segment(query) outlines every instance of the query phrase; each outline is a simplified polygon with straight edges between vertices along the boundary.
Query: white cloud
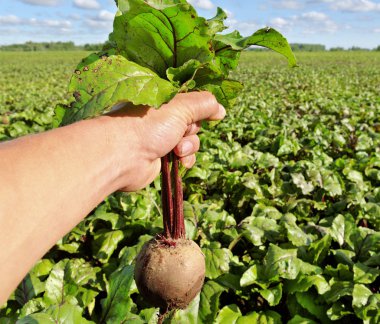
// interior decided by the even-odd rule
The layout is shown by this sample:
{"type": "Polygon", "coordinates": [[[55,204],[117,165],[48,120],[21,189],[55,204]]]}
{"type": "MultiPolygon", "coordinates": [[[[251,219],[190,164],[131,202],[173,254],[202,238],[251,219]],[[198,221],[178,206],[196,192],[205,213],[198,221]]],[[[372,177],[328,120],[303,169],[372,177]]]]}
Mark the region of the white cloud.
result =
{"type": "Polygon", "coordinates": [[[113,21],[115,16],[115,14],[109,11],[105,10],[101,10],[98,15],[98,18],[103,21],[113,21]]]}
{"type": "Polygon", "coordinates": [[[25,25],[23,26],[44,27],[58,29],[63,29],[61,28],[67,29],[71,27],[72,25],[70,21],[66,20],[43,19],[29,18],[27,19],[23,18],[13,15],[8,15],[6,16],[0,16],[0,25],[5,26],[20,26],[25,25]]]}
{"type": "Polygon", "coordinates": [[[88,27],[99,29],[107,30],[111,31],[112,29],[114,17],[114,13],[110,12],[106,10],[102,10],[98,12],[97,16],[87,19],[85,22],[88,27]]]}
{"type": "Polygon", "coordinates": [[[0,16],[0,25],[17,25],[21,23],[21,18],[18,17],[14,15],[9,15],[5,16],[0,16]]]}
{"type": "Polygon", "coordinates": [[[275,18],[274,18],[270,21],[270,25],[274,27],[279,29],[283,29],[287,27],[292,24],[290,20],[287,20],[283,18],[279,17],[275,18]]]}
{"type": "Polygon", "coordinates": [[[74,0],[73,2],[76,7],[83,9],[98,9],[101,7],[98,1],[96,0],[74,0]]]}
{"type": "Polygon", "coordinates": [[[18,0],[24,3],[33,5],[48,6],[54,6],[59,4],[60,0],[18,0]]]}
{"type": "Polygon", "coordinates": [[[377,28],[373,29],[373,32],[376,33],[380,33],[380,28],[377,28]]]}
{"type": "Polygon", "coordinates": [[[293,0],[283,0],[279,1],[273,1],[273,5],[280,8],[289,9],[299,9],[303,7],[304,5],[301,1],[293,0]]]}
{"type": "Polygon", "coordinates": [[[321,0],[320,2],[330,3],[330,7],[335,10],[339,11],[358,12],[363,12],[380,11],[380,3],[372,2],[374,1],[364,0],[321,0]]]}
{"type": "Polygon", "coordinates": [[[299,15],[296,15],[289,18],[277,17],[270,20],[270,24],[271,26],[280,30],[290,30],[296,28],[302,30],[302,34],[317,34],[322,32],[329,33],[334,33],[338,30],[339,26],[338,24],[334,22],[331,18],[324,13],[315,11],[309,11],[311,12],[306,12],[299,15]]]}
{"type": "Polygon", "coordinates": [[[254,33],[259,27],[256,23],[249,21],[239,21],[233,18],[228,18],[226,21],[226,26],[228,26],[227,32],[230,32],[234,30],[238,30],[243,36],[248,36],[254,33]]]}
{"type": "Polygon", "coordinates": [[[210,1],[212,0],[189,0],[188,2],[198,8],[203,9],[209,10],[214,8],[216,6],[210,1]]]}

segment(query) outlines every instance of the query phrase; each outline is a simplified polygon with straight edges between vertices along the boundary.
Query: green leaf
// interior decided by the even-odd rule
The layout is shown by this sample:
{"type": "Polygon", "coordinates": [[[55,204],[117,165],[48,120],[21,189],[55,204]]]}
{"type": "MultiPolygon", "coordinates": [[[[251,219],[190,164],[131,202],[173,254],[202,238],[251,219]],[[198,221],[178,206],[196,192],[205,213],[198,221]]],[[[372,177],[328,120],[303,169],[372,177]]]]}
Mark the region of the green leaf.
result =
{"type": "Polygon", "coordinates": [[[139,237],[138,244],[137,244],[133,246],[127,246],[122,249],[119,254],[120,264],[120,266],[126,266],[130,265],[134,262],[137,255],[138,255],[142,248],[145,243],[149,241],[153,238],[151,235],[143,235],[139,237]]]}
{"type": "MultiPolygon", "coordinates": [[[[243,232],[244,236],[255,246],[260,246],[264,244],[267,240],[270,241],[275,242],[280,234],[280,227],[275,220],[267,217],[268,213],[267,215],[257,217],[253,216],[245,218],[241,223],[241,227],[244,231],[243,232]]],[[[266,207],[262,207],[264,208],[260,211],[264,210],[277,218],[275,210],[270,210],[266,207]]],[[[259,208],[255,206],[255,214],[257,215],[260,213],[259,208]]]]}
{"type": "Polygon", "coordinates": [[[378,269],[369,267],[364,264],[360,263],[356,263],[353,268],[354,274],[354,282],[357,283],[366,284],[370,284],[374,282],[380,274],[380,270],[378,269]]]}
{"type": "MultiPolygon", "coordinates": [[[[208,24],[204,18],[199,17],[193,7],[182,1],[183,3],[173,3],[169,6],[158,6],[155,8],[142,0],[128,0],[129,8],[123,12],[123,14],[116,17],[114,23],[114,30],[110,37],[111,42],[114,42],[119,50],[130,60],[135,62],[154,71],[163,78],[166,76],[166,70],[171,67],[177,68],[192,59],[196,59],[202,63],[211,61],[212,56],[209,47],[209,41],[210,37],[207,33],[208,24]]],[[[155,5],[160,2],[156,1],[155,5]]]]}
{"type": "Polygon", "coordinates": [[[340,280],[341,281],[348,281],[353,280],[353,275],[352,271],[349,266],[345,264],[339,263],[337,267],[338,268],[334,268],[330,265],[327,265],[324,270],[324,274],[325,274],[340,280]]]}
{"type": "Polygon", "coordinates": [[[242,274],[240,281],[240,285],[243,287],[249,286],[253,284],[257,281],[258,277],[257,271],[258,273],[257,265],[253,265],[242,274]]]}
{"type": "Polygon", "coordinates": [[[345,303],[341,302],[338,301],[333,304],[331,308],[327,310],[327,314],[330,320],[335,321],[337,321],[348,315],[354,314],[353,313],[350,308],[345,303]]]}
{"type": "Polygon", "coordinates": [[[240,91],[242,90],[243,86],[241,82],[232,80],[223,80],[221,81],[215,81],[211,84],[199,84],[199,89],[202,90],[211,92],[215,96],[219,103],[228,108],[234,105],[236,99],[240,91]]]}
{"type": "Polygon", "coordinates": [[[368,301],[366,306],[355,310],[356,315],[367,323],[374,324],[379,323],[380,317],[380,294],[373,294],[373,295],[369,297],[368,301]]]}
{"type": "Polygon", "coordinates": [[[214,281],[209,281],[204,284],[200,296],[198,319],[199,323],[211,323],[215,320],[217,313],[219,309],[219,298],[222,292],[226,291],[226,288],[214,281]]]}
{"type": "Polygon", "coordinates": [[[114,231],[110,231],[102,230],[94,235],[94,253],[96,258],[103,263],[107,262],[117,247],[119,242],[124,239],[124,233],[120,230],[114,231]]]}
{"type": "Polygon", "coordinates": [[[256,312],[251,313],[244,316],[239,317],[236,323],[239,324],[249,324],[253,323],[262,324],[282,324],[281,315],[276,312],[269,310],[268,311],[256,312]]]}
{"type": "MultiPolygon", "coordinates": [[[[38,297],[40,298],[34,298],[28,301],[22,308],[20,313],[19,318],[22,318],[31,314],[40,312],[41,311],[46,308],[47,308],[47,306],[43,299],[43,298],[38,297]]],[[[1,320],[0,322],[1,324],[1,320]]]]}
{"type": "Polygon", "coordinates": [[[290,66],[297,66],[296,59],[286,39],[278,32],[272,28],[264,28],[255,32],[252,36],[246,37],[242,37],[239,32],[235,31],[229,34],[223,35],[217,35],[214,39],[225,44],[229,46],[234,50],[241,50],[253,45],[265,47],[273,50],[285,56],[288,60],[290,66]]]}
{"type": "Polygon", "coordinates": [[[135,105],[146,105],[157,107],[170,100],[178,90],[172,86],[170,82],[160,78],[156,73],[133,62],[128,60],[120,55],[109,55],[106,53],[102,55],[92,54],[79,64],[72,78],[69,89],[73,93],[75,100],[65,113],[61,125],[66,125],[81,120],[98,116],[108,111],[116,105],[129,102],[135,105]]]}
{"type": "Polygon", "coordinates": [[[199,308],[200,297],[198,294],[195,298],[186,309],[182,310],[178,310],[174,312],[174,313],[170,319],[170,321],[164,321],[164,324],[168,323],[173,324],[179,324],[183,323],[196,324],[198,323],[197,318],[198,318],[199,308]]]}
{"type": "Polygon", "coordinates": [[[321,172],[322,178],[322,184],[323,182],[322,188],[324,189],[333,197],[337,196],[342,195],[343,191],[340,180],[341,180],[339,176],[335,173],[326,170],[322,170],[321,172]]]}
{"type": "Polygon", "coordinates": [[[372,293],[366,286],[359,284],[354,285],[354,286],[352,294],[353,298],[352,305],[353,307],[357,307],[359,308],[367,305],[369,297],[373,294],[372,293]]]}
{"type": "Polygon", "coordinates": [[[141,311],[139,315],[144,321],[144,323],[152,324],[156,324],[158,320],[158,312],[156,308],[149,308],[141,311]]]}
{"type": "Polygon", "coordinates": [[[313,321],[314,320],[310,319],[296,315],[296,316],[291,319],[291,320],[286,323],[288,324],[317,324],[317,322],[313,321]]]}
{"type": "Polygon", "coordinates": [[[94,322],[86,320],[86,319],[82,317],[82,315],[83,309],[76,305],[73,305],[66,303],[62,305],[53,306],[47,310],[47,313],[54,319],[54,323],[61,324],[71,323],[86,324],[90,324],[90,323],[94,324],[94,322]]]}
{"type": "Polygon", "coordinates": [[[330,234],[335,241],[339,243],[340,247],[341,246],[344,244],[345,240],[345,220],[344,216],[340,215],[338,215],[333,221],[330,231],[329,230],[330,234]]]}
{"type": "Polygon", "coordinates": [[[297,250],[293,249],[289,249],[285,250],[275,245],[271,244],[266,255],[264,259],[265,273],[268,279],[274,279],[278,277],[286,279],[295,279],[300,271],[300,261],[297,257],[297,250]]]}
{"type": "Polygon", "coordinates": [[[56,324],[56,322],[49,314],[45,313],[36,313],[25,317],[20,320],[17,321],[17,324],[56,324]]]}
{"type": "Polygon", "coordinates": [[[273,287],[267,289],[261,290],[259,292],[264,299],[268,302],[270,306],[275,306],[279,304],[281,300],[282,296],[282,283],[279,284],[273,287]]]}
{"type": "Polygon", "coordinates": [[[214,279],[218,277],[223,274],[228,272],[230,268],[230,262],[232,258],[232,254],[231,251],[225,248],[220,248],[220,245],[216,243],[202,249],[206,259],[206,277],[210,279],[214,279]]]}
{"type": "Polygon", "coordinates": [[[302,173],[292,173],[291,176],[294,184],[302,191],[303,195],[307,195],[311,193],[314,189],[314,187],[312,183],[306,181],[302,173]]]}
{"type": "Polygon", "coordinates": [[[20,305],[22,306],[32,299],[40,293],[44,291],[44,285],[37,277],[32,274],[28,274],[22,281],[17,288],[15,292],[15,298],[20,305]]]}
{"type": "Polygon", "coordinates": [[[66,288],[67,284],[64,280],[65,276],[65,272],[68,261],[68,259],[61,261],[54,266],[46,282],[46,290],[44,295],[44,299],[51,304],[59,304],[64,303],[65,299],[67,295],[67,290],[66,288]]]}
{"type": "Polygon", "coordinates": [[[216,16],[208,20],[207,21],[209,28],[209,35],[214,36],[216,33],[221,32],[227,28],[224,24],[224,20],[227,19],[227,15],[222,9],[218,7],[216,16]]]}
{"type": "Polygon", "coordinates": [[[338,301],[341,297],[346,296],[350,296],[352,295],[354,286],[352,282],[347,282],[339,281],[337,282],[331,286],[331,290],[327,292],[323,295],[327,303],[332,303],[338,301]]]}
{"type": "Polygon", "coordinates": [[[95,322],[89,321],[82,317],[83,310],[78,306],[66,303],[55,306],[53,306],[46,310],[46,313],[38,313],[32,314],[18,321],[17,320],[17,324],[64,324],[68,323],[89,324],[93,324],[95,322]]]}
{"type": "Polygon", "coordinates": [[[298,292],[295,294],[297,302],[303,307],[301,308],[303,308],[320,320],[322,323],[326,322],[327,318],[326,313],[327,309],[325,305],[321,304],[316,295],[310,292],[306,292],[302,293],[298,292]]]}
{"type": "Polygon", "coordinates": [[[44,299],[45,302],[52,305],[58,304],[69,303],[76,304],[78,300],[74,297],[79,293],[81,287],[87,284],[91,281],[96,281],[96,274],[99,269],[94,268],[88,263],[81,259],[71,259],[73,260],[64,259],[55,265],[46,281],[44,299]]]}
{"type": "Polygon", "coordinates": [[[109,288],[107,292],[107,297],[101,301],[102,307],[102,322],[113,323],[118,323],[123,322],[130,311],[132,305],[132,301],[128,293],[131,288],[132,283],[134,279],[134,266],[126,266],[112,273],[112,274],[109,280],[109,288]]]}
{"type": "Polygon", "coordinates": [[[310,245],[313,240],[313,238],[311,235],[307,234],[296,224],[296,220],[297,220],[295,216],[291,214],[285,214],[281,220],[283,222],[281,222],[285,227],[287,232],[287,236],[290,242],[295,246],[301,246],[310,245]]]}
{"type": "Polygon", "coordinates": [[[330,248],[331,242],[331,236],[326,234],[323,238],[310,244],[308,251],[309,253],[308,258],[313,264],[320,265],[324,260],[328,254],[330,248]]]}
{"type": "Polygon", "coordinates": [[[215,324],[220,324],[229,323],[233,324],[238,322],[237,321],[242,314],[241,313],[239,308],[235,305],[230,305],[222,308],[219,313],[215,321],[215,324]]]}
{"type": "Polygon", "coordinates": [[[322,295],[323,294],[330,290],[330,287],[324,276],[320,275],[302,275],[297,278],[298,279],[292,280],[290,280],[285,283],[285,287],[284,290],[289,293],[301,292],[305,292],[309,290],[312,286],[315,286],[318,292],[318,294],[322,295]]]}
{"type": "Polygon", "coordinates": [[[254,206],[251,216],[256,217],[265,217],[269,219],[273,219],[276,220],[281,219],[282,215],[275,207],[263,205],[262,204],[258,204],[254,206]]]}
{"type": "Polygon", "coordinates": [[[330,252],[335,258],[338,263],[341,263],[347,265],[352,265],[353,263],[352,259],[356,256],[355,252],[349,250],[339,249],[337,250],[330,250],[330,252]]]}

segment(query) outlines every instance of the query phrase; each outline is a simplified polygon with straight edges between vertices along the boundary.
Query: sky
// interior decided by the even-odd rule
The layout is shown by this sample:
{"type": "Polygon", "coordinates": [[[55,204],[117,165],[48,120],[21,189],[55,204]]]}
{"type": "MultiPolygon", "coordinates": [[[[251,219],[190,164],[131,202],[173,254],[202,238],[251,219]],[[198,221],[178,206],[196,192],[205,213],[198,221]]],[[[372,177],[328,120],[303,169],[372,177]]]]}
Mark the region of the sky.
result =
{"type": "MultiPolygon", "coordinates": [[[[324,44],[329,48],[337,46],[347,48],[354,46],[369,48],[374,48],[380,45],[380,1],[369,0],[233,0],[189,0],[196,8],[201,16],[209,18],[215,15],[217,6],[227,11],[229,17],[226,23],[232,30],[237,29],[246,37],[258,29],[267,26],[275,28],[285,35],[290,43],[324,44]]],[[[96,43],[104,42],[112,30],[112,24],[116,8],[114,0],[0,0],[0,44],[6,44],[23,43],[27,41],[73,41],[77,44],[96,43]]]]}

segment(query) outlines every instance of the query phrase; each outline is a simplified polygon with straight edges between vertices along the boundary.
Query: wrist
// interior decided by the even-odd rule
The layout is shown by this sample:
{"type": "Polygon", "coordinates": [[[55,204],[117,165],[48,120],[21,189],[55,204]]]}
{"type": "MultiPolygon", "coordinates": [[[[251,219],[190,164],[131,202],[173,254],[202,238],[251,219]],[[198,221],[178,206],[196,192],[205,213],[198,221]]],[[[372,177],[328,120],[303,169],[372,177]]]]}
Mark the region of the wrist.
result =
{"type": "Polygon", "coordinates": [[[136,124],[135,118],[125,116],[121,117],[117,116],[107,116],[97,118],[98,121],[102,123],[103,135],[108,154],[111,158],[112,164],[112,171],[110,174],[113,180],[113,191],[121,190],[126,191],[135,191],[143,188],[151,182],[155,177],[154,173],[158,174],[160,167],[150,159],[139,139],[136,128],[139,128],[136,124]],[[152,171],[152,166],[154,170],[152,171]]]}

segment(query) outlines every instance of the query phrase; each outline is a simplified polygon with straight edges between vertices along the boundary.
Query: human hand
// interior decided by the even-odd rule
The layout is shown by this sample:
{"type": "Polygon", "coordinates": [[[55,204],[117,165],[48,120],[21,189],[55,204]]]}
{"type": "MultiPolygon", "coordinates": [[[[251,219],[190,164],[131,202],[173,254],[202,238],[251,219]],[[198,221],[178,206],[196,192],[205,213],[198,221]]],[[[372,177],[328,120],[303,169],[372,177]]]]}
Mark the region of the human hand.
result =
{"type": "Polygon", "coordinates": [[[226,113],[224,109],[210,92],[193,92],[179,95],[159,109],[155,109],[143,106],[133,107],[125,107],[102,118],[109,118],[111,127],[107,131],[109,142],[115,144],[115,151],[119,153],[117,158],[120,177],[120,191],[135,191],[143,188],[153,181],[159,174],[161,166],[161,158],[173,150],[179,157],[183,165],[188,168],[192,167],[195,162],[195,154],[199,149],[200,142],[197,134],[200,129],[200,121],[205,120],[222,120],[226,113]]]}

